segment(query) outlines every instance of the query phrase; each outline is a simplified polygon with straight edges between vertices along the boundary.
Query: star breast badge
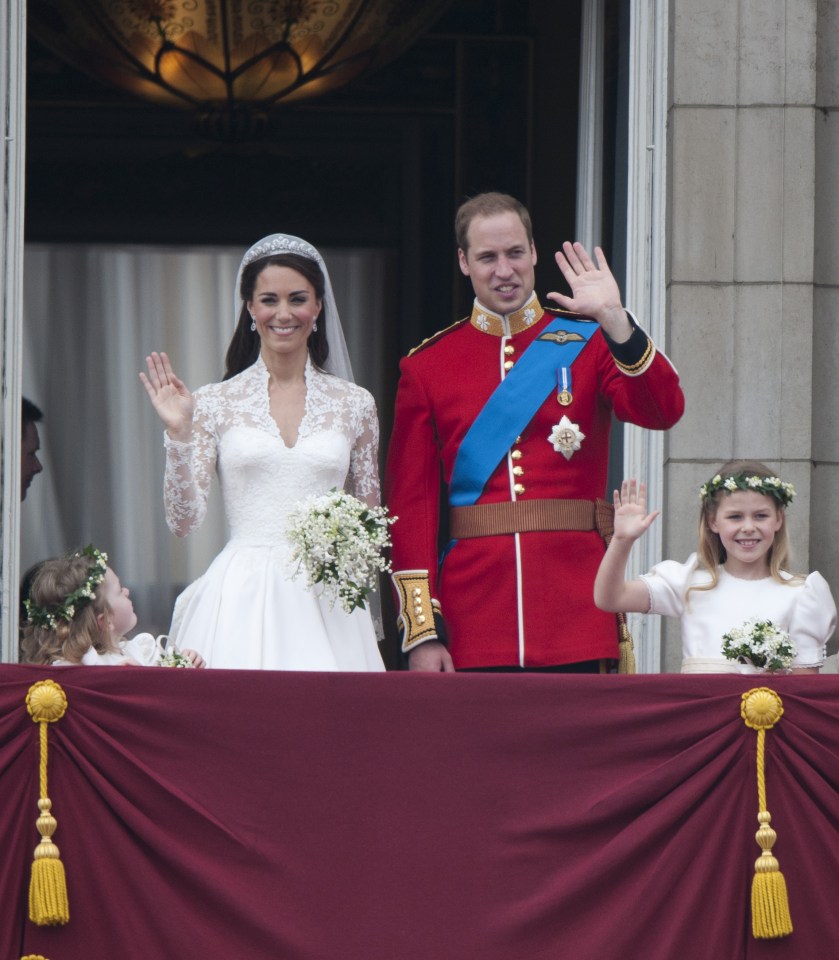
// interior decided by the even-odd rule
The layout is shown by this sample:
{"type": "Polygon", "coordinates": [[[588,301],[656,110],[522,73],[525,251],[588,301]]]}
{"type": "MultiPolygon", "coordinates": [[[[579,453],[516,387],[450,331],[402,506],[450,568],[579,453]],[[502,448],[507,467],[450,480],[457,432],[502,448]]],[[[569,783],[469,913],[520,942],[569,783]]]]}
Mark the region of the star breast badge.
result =
{"type": "Polygon", "coordinates": [[[555,451],[569,460],[573,453],[581,449],[581,443],[585,438],[585,434],[579,430],[579,425],[570,420],[567,415],[563,415],[559,423],[553,426],[551,433],[547,439],[553,446],[555,451]]]}

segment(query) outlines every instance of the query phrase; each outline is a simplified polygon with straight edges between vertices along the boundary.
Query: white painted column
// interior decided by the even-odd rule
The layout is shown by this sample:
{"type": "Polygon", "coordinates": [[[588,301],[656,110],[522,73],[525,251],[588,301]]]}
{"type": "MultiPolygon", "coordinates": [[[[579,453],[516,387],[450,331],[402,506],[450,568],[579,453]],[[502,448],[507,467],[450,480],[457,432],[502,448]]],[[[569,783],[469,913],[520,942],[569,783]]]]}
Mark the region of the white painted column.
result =
{"type": "MultiPolygon", "coordinates": [[[[666,92],[668,9],[667,0],[631,0],[628,156],[627,271],[624,297],[658,346],[665,348],[665,294],[664,281],[666,157],[666,92]]],[[[576,236],[590,249],[601,242],[600,227],[602,215],[604,0],[585,0],[583,6],[576,236]]],[[[664,434],[628,425],[624,428],[624,477],[636,476],[647,483],[650,503],[660,506],[664,491],[664,434]]],[[[661,629],[659,617],[630,616],[630,629],[635,640],[638,672],[657,673],[661,668],[661,629]]],[[[627,574],[633,577],[649,569],[662,555],[663,524],[657,522],[633,550],[627,574]]]]}
{"type": "Polygon", "coordinates": [[[0,233],[0,262],[2,266],[2,435],[0,439],[0,482],[2,549],[0,556],[0,661],[17,661],[17,634],[20,480],[22,254],[23,248],[26,0],[4,0],[0,6],[0,51],[3,57],[0,72],[0,106],[3,124],[3,147],[0,153],[0,170],[3,186],[3,218],[0,233]]]}
{"type": "Polygon", "coordinates": [[[603,76],[605,0],[584,0],[582,11],[580,85],[578,120],[577,206],[575,236],[589,250],[601,244],[603,141],[603,76]]]}
{"type": "MultiPolygon", "coordinates": [[[[668,0],[632,0],[630,20],[627,251],[625,303],[631,304],[638,318],[657,345],[666,350],[665,241],[666,168],[666,105],[668,0]]],[[[624,477],[638,477],[648,485],[648,504],[658,508],[663,505],[665,433],[626,425],[624,436],[624,477]]],[[[635,643],[638,673],[658,673],[661,668],[661,620],[656,616],[630,615],[629,624],[635,643]]],[[[634,547],[628,567],[628,577],[636,577],[662,558],[663,524],[659,519],[634,547]]]]}

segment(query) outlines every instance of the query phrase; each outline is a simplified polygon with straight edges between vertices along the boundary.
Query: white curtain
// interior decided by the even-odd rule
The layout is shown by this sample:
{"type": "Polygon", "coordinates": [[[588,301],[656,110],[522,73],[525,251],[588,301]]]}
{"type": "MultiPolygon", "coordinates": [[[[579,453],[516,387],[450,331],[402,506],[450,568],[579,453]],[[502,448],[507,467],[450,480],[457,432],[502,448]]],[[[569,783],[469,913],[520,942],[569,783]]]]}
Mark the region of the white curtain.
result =
{"type": "MultiPolygon", "coordinates": [[[[90,542],[109,552],[111,564],[132,593],[140,630],[166,632],[174,599],[183,586],[202,573],[227,538],[218,490],[213,491],[208,516],[200,530],[181,541],[165,525],[162,498],[163,454],[162,427],[137,376],[151,350],[167,351],[178,374],[191,389],[222,378],[224,356],[234,325],[234,283],[243,249],[57,245],[29,244],[24,255],[23,393],[43,410],[44,420],[39,424],[44,472],[35,479],[21,508],[21,575],[35,562],[90,542]]],[[[381,404],[387,372],[384,368],[385,325],[392,314],[387,291],[392,289],[393,257],[387,250],[321,250],[329,269],[357,381],[370,390],[381,404]]]]}

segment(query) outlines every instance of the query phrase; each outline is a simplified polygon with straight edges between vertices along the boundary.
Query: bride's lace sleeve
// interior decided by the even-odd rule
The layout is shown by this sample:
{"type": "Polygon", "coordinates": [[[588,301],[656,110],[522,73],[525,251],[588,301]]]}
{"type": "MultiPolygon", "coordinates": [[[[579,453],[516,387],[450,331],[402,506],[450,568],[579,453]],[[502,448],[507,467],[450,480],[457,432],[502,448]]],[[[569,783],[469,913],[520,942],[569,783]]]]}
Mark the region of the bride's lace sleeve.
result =
{"type": "Polygon", "coordinates": [[[375,403],[371,394],[365,390],[360,390],[357,408],[353,411],[356,429],[356,436],[351,453],[350,466],[347,481],[347,492],[373,506],[380,504],[380,492],[378,466],[379,427],[375,403]]]}
{"type": "Polygon", "coordinates": [[[180,537],[185,537],[202,523],[206,514],[207,502],[212,479],[216,467],[217,447],[217,437],[208,405],[197,395],[191,440],[187,442],[174,441],[164,432],[166,459],[164,478],[164,503],[167,524],[172,532],[180,537]]]}
{"type": "MultiPolygon", "coordinates": [[[[368,391],[361,389],[358,392],[358,403],[353,405],[353,416],[356,438],[351,451],[350,466],[346,484],[347,492],[371,506],[380,505],[380,491],[378,461],[379,423],[374,399],[368,391]]],[[[381,581],[378,585],[368,596],[367,601],[375,633],[379,642],[385,639],[381,603],[381,581]]]]}

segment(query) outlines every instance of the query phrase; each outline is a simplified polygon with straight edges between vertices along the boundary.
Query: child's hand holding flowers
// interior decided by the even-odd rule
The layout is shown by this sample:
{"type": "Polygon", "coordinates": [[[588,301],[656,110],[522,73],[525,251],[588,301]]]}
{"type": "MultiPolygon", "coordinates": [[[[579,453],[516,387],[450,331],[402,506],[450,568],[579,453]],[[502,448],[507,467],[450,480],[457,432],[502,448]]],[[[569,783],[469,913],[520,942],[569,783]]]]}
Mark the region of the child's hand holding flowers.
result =
{"type": "Polygon", "coordinates": [[[797,651],[787,632],[779,629],[769,620],[752,619],[723,635],[722,653],[727,659],[749,663],[764,672],[789,671],[797,651]]]}

